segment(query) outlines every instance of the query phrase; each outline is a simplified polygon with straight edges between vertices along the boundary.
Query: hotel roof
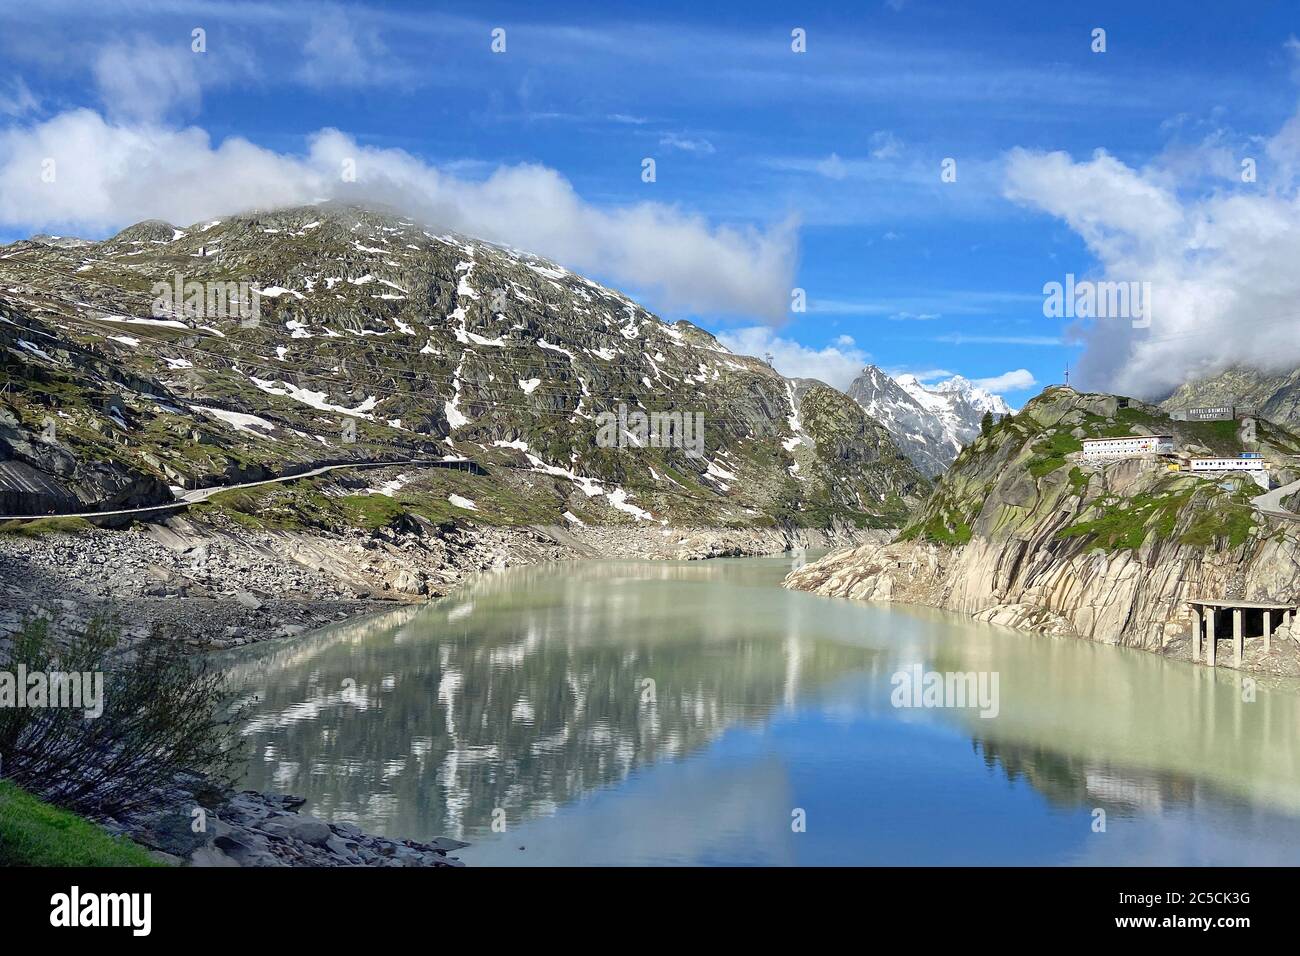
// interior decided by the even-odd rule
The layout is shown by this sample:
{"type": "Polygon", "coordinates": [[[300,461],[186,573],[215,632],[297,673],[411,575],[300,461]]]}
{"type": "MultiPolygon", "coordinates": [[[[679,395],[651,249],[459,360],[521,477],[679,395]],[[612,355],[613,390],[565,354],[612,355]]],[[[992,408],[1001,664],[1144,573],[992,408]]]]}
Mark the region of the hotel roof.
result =
{"type": "Polygon", "coordinates": [[[1167,440],[1172,441],[1174,436],[1170,435],[1161,434],[1159,435],[1139,435],[1119,436],[1103,438],[1091,438],[1083,439],[1083,443],[1096,442],[1107,442],[1127,440],[1137,440],[1150,438],[1167,440]]]}

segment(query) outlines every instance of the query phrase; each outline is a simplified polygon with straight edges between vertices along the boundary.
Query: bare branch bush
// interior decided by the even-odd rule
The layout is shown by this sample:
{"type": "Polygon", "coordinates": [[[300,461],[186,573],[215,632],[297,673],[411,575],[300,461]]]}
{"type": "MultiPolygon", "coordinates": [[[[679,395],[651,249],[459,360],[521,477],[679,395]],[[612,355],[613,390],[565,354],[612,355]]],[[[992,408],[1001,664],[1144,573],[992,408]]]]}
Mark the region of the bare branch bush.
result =
{"type": "Polygon", "coordinates": [[[234,728],[240,714],[231,706],[223,674],[204,663],[194,663],[173,643],[156,634],[129,653],[119,652],[117,622],[100,616],[70,640],[56,643],[45,620],[29,620],[15,636],[0,669],[14,674],[21,663],[31,672],[103,672],[103,711],[99,717],[87,717],[82,709],[66,707],[0,707],[0,776],[56,805],[92,816],[117,816],[155,804],[160,794],[179,780],[201,780],[213,788],[230,785],[241,762],[242,748],[234,728]]]}

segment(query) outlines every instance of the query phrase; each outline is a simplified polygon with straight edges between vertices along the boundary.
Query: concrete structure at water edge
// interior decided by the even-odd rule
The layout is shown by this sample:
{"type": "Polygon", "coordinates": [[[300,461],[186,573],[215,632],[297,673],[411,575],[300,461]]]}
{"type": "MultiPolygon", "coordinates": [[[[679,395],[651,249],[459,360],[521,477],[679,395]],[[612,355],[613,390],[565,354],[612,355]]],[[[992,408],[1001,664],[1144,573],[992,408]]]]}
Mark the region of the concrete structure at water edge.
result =
{"type": "Polygon", "coordinates": [[[1265,653],[1270,651],[1275,626],[1287,625],[1293,632],[1300,601],[1286,603],[1262,602],[1225,598],[1216,600],[1202,599],[1188,601],[1192,608],[1191,653],[1193,662],[1200,660],[1203,642],[1206,650],[1206,662],[1212,667],[1217,666],[1217,638],[1231,626],[1234,652],[1234,667],[1241,668],[1245,637],[1263,636],[1265,653]]]}
{"type": "Polygon", "coordinates": [[[1088,439],[1083,440],[1082,457],[1087,460],[1116,459],[1145,455],[1175,454],[1176,448],[1173,437],[1168,435],[1143,435],[1134,436],[1088,439]]]}

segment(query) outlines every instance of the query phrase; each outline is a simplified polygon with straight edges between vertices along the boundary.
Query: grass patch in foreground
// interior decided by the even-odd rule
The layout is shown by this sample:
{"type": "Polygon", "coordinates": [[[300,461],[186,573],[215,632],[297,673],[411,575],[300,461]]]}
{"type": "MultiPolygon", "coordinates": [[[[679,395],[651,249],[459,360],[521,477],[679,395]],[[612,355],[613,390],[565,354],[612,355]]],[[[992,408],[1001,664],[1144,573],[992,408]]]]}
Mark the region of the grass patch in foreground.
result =
{"type": "Polygon", "coordinates": [[[0,866],[88,867],[162,866],[147,850],[124,838],[114,836],[88,820],[40,801],[7,781],[0,781],[0,866]]]}
{"type": "Polygon", "coordinates": [[[80,533],[94,528],[90,522],[82,518],[56,517],[35,518],[29,521],[7,521],[0,524],[0,535],[8,535],[17,537],[34,538],[47,534],[62,533],[80,533]]]}

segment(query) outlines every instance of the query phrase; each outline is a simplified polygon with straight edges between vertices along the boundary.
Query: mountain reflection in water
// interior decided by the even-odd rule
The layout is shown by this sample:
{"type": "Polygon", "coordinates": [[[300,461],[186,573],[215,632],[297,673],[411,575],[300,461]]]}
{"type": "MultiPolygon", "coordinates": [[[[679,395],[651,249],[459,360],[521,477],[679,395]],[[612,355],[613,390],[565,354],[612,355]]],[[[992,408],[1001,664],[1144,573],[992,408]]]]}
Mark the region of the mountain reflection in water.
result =
{"type": "Polygon", "coordinates": [[[402,609],[285,643],[246,649],[226,659],[232,683],[253,701],[245,733],[251,747],[247,786],[305,795],[317,815],[404,837],[455,836],[474,844],[461,855],[471,863],[896,863],[1140,862],[1121,847],[1142,847],[1165,862],[1275,861],[1300,846],[1300,756],[1290,742],[1300,710],[1294,688],[1261,688],[1254,703],[1243,702],[1239,678],[1127,650],[1010,632],[937,611],[856,604],[782,590],[789,558],[670,563],[596,562],[513,570],[481,578],[437,604],[402,609]],[[916,664],[933,671],[998,671],[999,716],[983,720],[975,710],[893,708],[890,675],[916,664]],[[1094,834],[1089,822],[1096,807],[1108,811],[1108,833],[1094,834]],[[807,832],[791,830],[794,810],[807,814],[807,832]]]}

